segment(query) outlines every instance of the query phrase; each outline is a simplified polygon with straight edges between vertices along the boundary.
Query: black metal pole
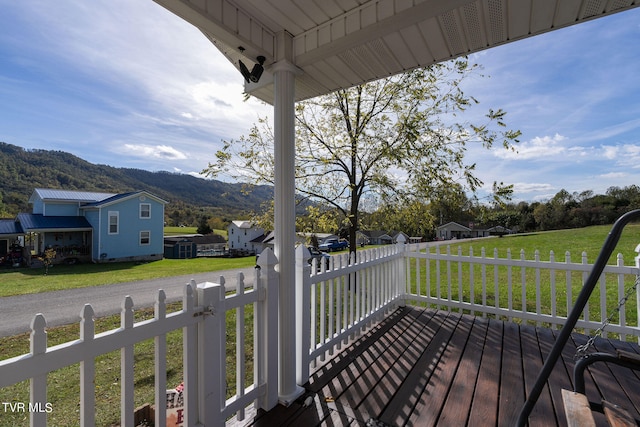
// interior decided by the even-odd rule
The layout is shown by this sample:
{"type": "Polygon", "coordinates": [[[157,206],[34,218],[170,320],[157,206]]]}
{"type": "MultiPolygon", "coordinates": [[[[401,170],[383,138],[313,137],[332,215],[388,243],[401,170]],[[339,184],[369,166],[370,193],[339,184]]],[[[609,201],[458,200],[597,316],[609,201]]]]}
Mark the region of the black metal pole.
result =
{"type": "Polygon", "coordinates": [[[585,307],[595,286],[618,242],[624,226],[632,220],[640,218],[640,210],[634,210],[623,215],[615,222],[604,243],[602,248],[584,285],[576,300],[575,304],[570,313],[558,336],[528,397],[519,415],[516,426],[520,427],[524,427],[558,359],[585,307]]]}

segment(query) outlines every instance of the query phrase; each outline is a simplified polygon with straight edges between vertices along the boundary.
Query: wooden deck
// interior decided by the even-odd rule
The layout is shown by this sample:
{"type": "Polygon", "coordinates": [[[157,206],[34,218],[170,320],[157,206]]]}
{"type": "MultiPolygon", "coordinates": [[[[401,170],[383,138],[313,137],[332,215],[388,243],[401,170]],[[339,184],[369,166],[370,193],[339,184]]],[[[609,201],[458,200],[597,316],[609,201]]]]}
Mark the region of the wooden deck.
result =
{"type": "MultiPolygon", "coordinates": [[[[460,314],[412,307],[405,307],[397,310],[363,337],[338,354],[313,374],[306,388],[308,393],[288,407],[279,406],[266,413],[261,413],[243,424],[257,426],[387,426],[413,425],[426,426],[513,426],[522,406],[553,343],[556,331],[460,314]],[[307,408],[302,402],[311,396],[314,402],[307,408]]],[[[591,402],[599,402],[603,398],[623,407],[640,421],[640,379],[636,371],[600,363],[590,366],[586,379],[587,395],[591,402]]],[[[574,334],[558,363],[529,420],[529,426],[566,426],[561,394],[563,388],[572,389],[575,346],[586,342],[586,336],[574,334]]],[[[597,351],[611,351],[617,348],[640,353],[638,345],[613,340],[597,339],[597,351]]],[[[603,416],[596,414],[597,425],[606,425],[603,416]]]]}

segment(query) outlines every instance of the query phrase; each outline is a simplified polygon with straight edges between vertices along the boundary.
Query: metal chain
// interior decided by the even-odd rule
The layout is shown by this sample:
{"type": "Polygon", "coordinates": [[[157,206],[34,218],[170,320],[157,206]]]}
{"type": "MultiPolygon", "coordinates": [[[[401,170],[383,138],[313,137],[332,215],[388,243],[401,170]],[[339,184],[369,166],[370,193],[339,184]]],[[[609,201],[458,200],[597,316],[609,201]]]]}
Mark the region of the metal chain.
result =
{"type": "Polygon", "coordinates": [[[607,318],[603,322],[601,326],[597,329],[584,345],[578,346],[575,353],[574,360],[582,359],[588,355],[586,354],[590,347],[594,346],[595,338],[601,337],[605,329],[624,306],[628,300],[636,291],[640,282],[640,275],[636,275],[636,279],[633,285],[625,293],[618,303],[617,307],[612,310],[607,318]]]}

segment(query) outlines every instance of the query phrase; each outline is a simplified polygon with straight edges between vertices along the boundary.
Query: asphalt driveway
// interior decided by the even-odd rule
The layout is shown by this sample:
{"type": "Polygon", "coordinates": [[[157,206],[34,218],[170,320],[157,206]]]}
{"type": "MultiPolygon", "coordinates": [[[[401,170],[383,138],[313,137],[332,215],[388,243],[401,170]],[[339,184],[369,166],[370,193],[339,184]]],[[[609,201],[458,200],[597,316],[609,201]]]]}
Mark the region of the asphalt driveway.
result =
{"type": "Polygon", "coordinates": [[[115,284],[84,288],[0,298],[0,337],[10,336],[30,331],[30,325],[32,320],[37,313],[43,313],[49,327],[72,323],[80,321],[80,314],[85,304],[90,303],[95,311],[96,318],[119,313],[124,299],[128,295],[133,298],[134,309],[154,306],[159,288],[166,292],[167,302],[179,301],[182,297],[185,285],[193,279],[196,283],[209,282],[218,283],[220,276],[224,276],[226,281],[225,288],[235,288],[237,281],[237,273],[242,272],[245,277],[245,284],[252,284],[254,280],[254,268],[250,267],[244,269],[220,271],[190,275],[115,284]]]}

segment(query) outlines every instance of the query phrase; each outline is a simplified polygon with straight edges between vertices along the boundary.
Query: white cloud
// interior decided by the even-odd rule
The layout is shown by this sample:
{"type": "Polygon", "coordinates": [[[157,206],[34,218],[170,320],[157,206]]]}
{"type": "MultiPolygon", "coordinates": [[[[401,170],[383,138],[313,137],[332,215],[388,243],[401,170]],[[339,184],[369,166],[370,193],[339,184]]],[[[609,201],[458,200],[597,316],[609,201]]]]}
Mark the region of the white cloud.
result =
{"type": "Polygon", "coordinates": [[[145,158],[149,157],[158,159],[175,160],[183,160],[189,158],[186,154],[170,146],[164,145],[157,145],[153,146],[147,145],[124,144],[123,147],[129,155],[145,158]]]}
{"type": "Polygon", "coordinates": [[[611,145],[603,145],[601,148],[602,155],[605,159],[615,161],[615,164],[620,167],[627,167],[633,169],[640,168],[640,145],[632,144],[611,145]]]}
{"type": "Polygon", "coordinates": [[[557,133],[553,136],[536,137],[527,142],[521,143],[516,146],[516,151],[500,150],[495,150],[494,154],[498,157],[505,159],[525,160],[554,157],[567,152],[568,150],[581,151],[576,147],[568,147],[562,144],[567,138],[557,133]]]}
{"type": "Polygon", "coordinates": [[[208,177],[198,172],[192,171],[191,172],[187,172],[186,174],[198,178],[203,179],[207,179],[208,177]]]}
{"type": "Polygon", "coordinates": [[[554,190],[556,188],[552,184],[544,183],[531,183],[519,182],[513,184],[515,193],[523,193],[542,192],[542,191],[546,192],[554,190]]]}
{"type": "MultiPolygon", "coordinates": [[[[71,65],[74,69],[96,80],[125,91],[134,102],[117,104],[117,108],[126,115],[152,118],[159,127],[168,124],[180,127],[189,127],[190,131],[209,136],[206,141],[236,138],[247,131],[258,116],[270,115],[272,109],[255,100],[244,102],[243,79],[234,67],[200,31],[152,1],[132,2],[125,0],[112,0],[89,4],[68,0],[53,3],[36,1],[32,4],[23,6],[26,14],[33,17],[33,25],[44,30],[49,47],[41,47],[71,65]]],[[[108,100],[111,94],[93,94],[102,97],[104,102],[114,102],[108,100]]],[[[167,128],[155,129],[157,136],[167,132],[167,128]]]]}
{"type": "Polygon", "coordinates": [[[609,172],[611,173],[602,174],[598,176],[599,178],[606,179],[619,179],[627,176],[629,175],[625,172],[609,172]]]}
{"type": "Polygon", "coordinates": [[[612,146],[602,145],[602,150],[604,158],[608,159],[609,160],[613,160],[617,158],[619,154],[619,147],[617,146],[612,146]]]}

